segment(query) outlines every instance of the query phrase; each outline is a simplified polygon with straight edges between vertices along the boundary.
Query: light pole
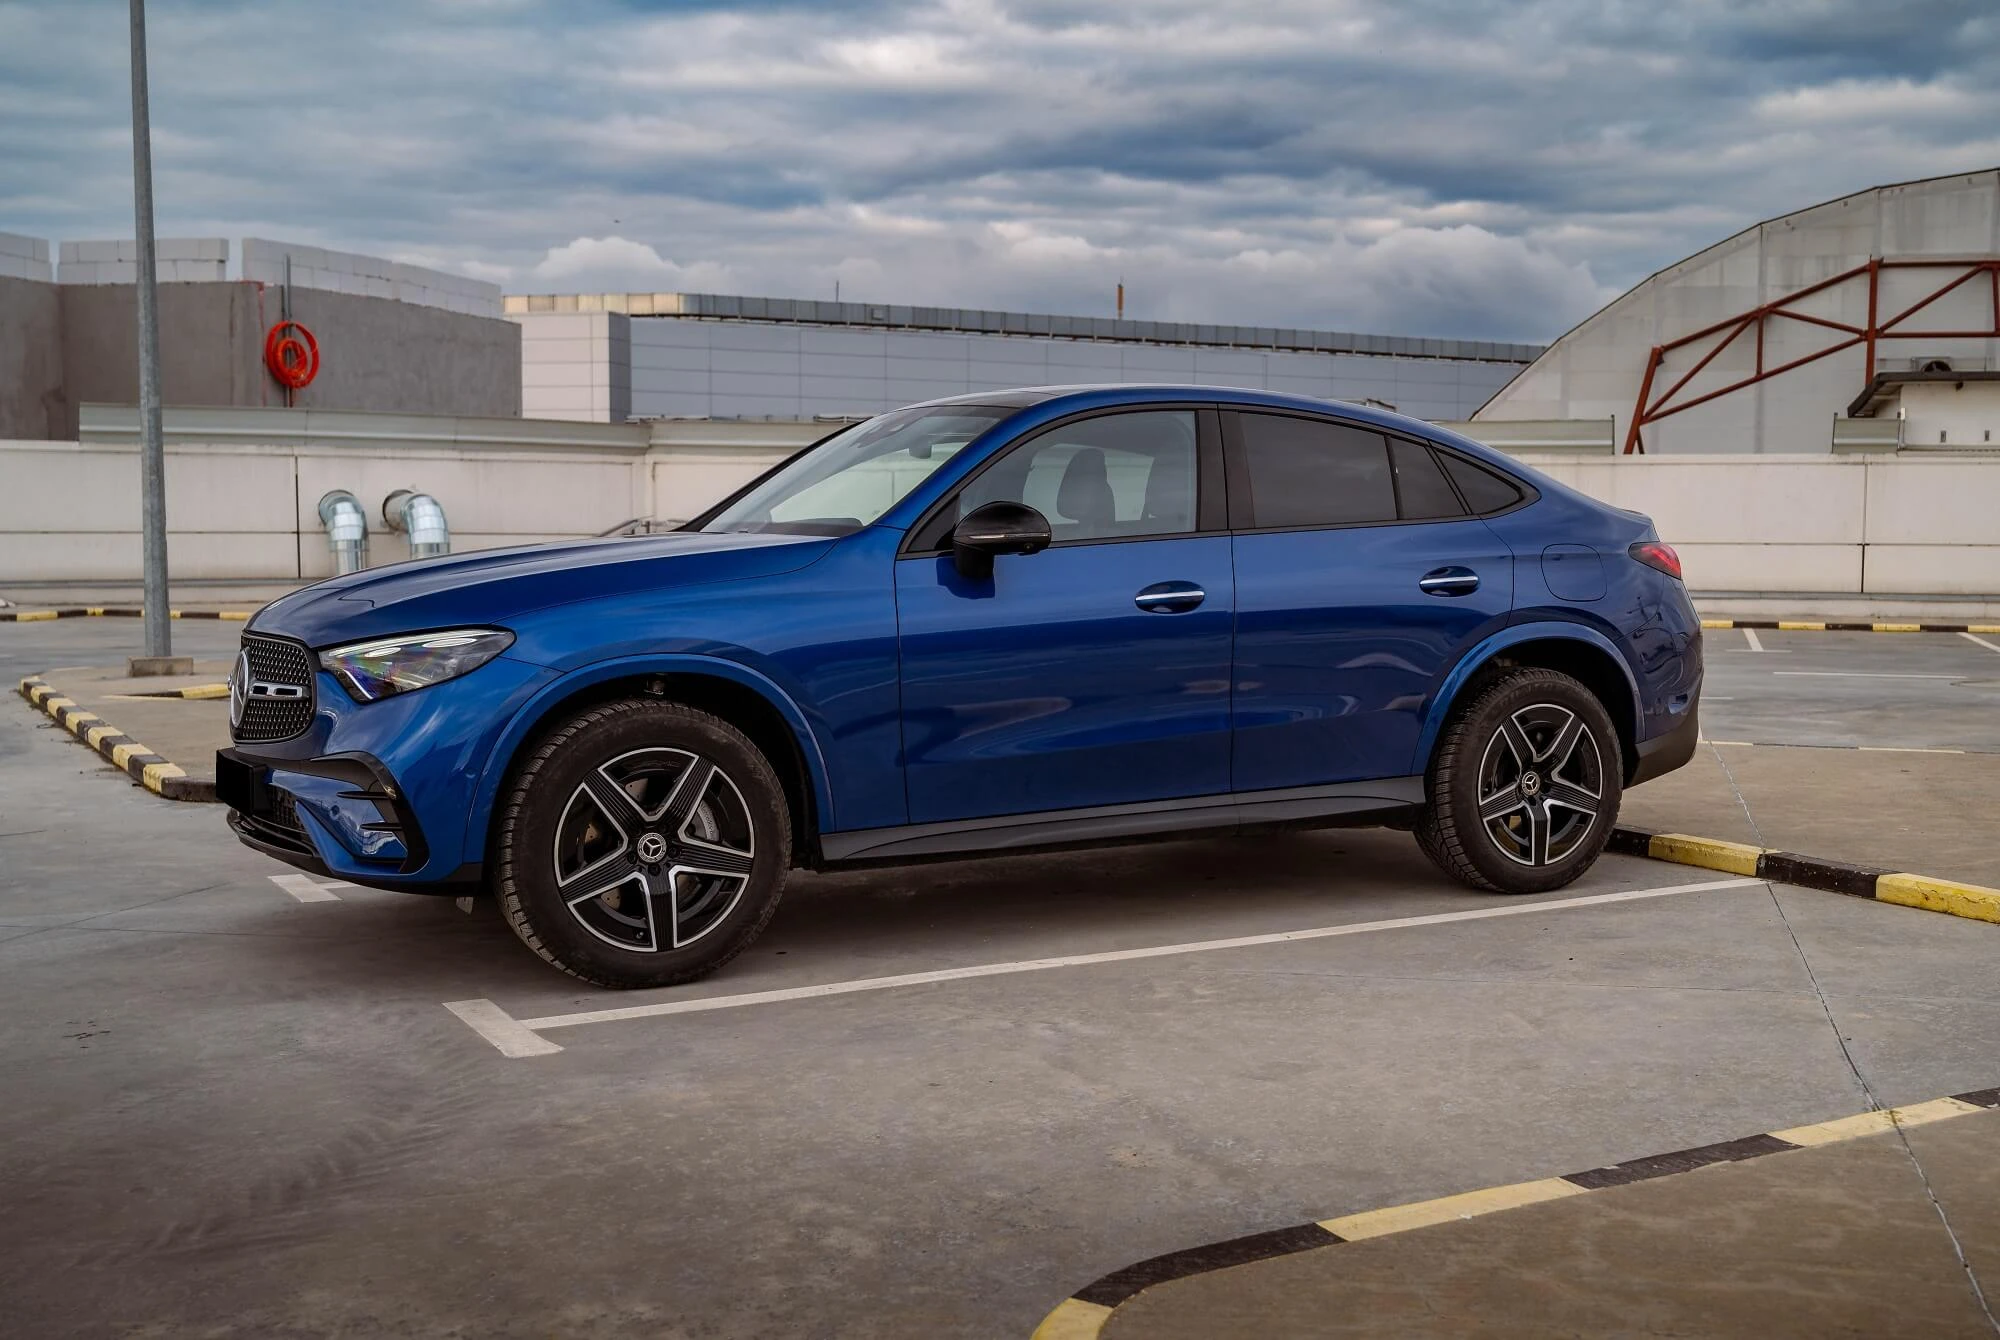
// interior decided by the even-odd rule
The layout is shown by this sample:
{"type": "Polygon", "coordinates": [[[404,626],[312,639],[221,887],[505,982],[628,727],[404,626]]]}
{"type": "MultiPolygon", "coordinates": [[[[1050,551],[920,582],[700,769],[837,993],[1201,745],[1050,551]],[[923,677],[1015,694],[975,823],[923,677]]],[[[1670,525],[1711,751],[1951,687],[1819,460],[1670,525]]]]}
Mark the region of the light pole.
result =
{"type": "Polygon", "coordinates": [[[130,0],[130,39],[135,221],[136,225],[139,392],[143,518],[143,611],[145,658],[133,658],[132,674],[186,672],[172,662],[167,565],[162,408],[159,381],[159,345],[144,0],[130,0]]]}

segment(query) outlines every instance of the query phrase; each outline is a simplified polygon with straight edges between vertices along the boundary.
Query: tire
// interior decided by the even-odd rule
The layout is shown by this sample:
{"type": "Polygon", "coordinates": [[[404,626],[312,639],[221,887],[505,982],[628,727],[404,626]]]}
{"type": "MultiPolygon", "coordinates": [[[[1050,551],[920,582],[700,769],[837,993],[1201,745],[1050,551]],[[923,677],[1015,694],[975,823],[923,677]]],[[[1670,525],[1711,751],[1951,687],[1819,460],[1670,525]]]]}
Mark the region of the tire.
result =
{"type": "Polygon", "coordinates": [[[781,786],[768,760],[741,732],[715,716],[673,702],[634,698],[596,706],[555,729],[527,755],[502,799],[495,841],[495,888],[503,915],[526,945],[558,969],[594,985],[623,990],[692,982],[717,970],[754,941],[777,908],[790,860],[790,817],[781,786]]]}
{"type": "Polygon", "coordinates": [[[1426,776],[1427,802],[1413,829],[1422,849],[1445,873],[1479,891],[1528,895],[1563,888],[1591,868],[1612,833],[1622,796],[1623,763],[1618,733],[1603,705],[1581,682],[1558,672],[1536,667],[1507,670],[1478,689],[1448,720],[1426,776]]]}

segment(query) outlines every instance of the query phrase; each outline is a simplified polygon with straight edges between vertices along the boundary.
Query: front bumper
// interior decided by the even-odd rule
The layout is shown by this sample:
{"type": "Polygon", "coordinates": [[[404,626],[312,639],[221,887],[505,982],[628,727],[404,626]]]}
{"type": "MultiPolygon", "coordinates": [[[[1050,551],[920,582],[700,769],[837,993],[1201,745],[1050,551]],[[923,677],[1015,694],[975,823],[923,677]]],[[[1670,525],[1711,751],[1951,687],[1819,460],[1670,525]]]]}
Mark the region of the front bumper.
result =
{"type": "Polygon", "coordinates": [[[316,675],[313,721],[301,735],[279,742],[240,742],[217,753],[217,795],[230,809],[229,826],[246,845],[303,869],[359,884],[421,892],[456,892],[481,878],[485,833],[470,831],[474,795],[503,727],[553,672],[502,656],[458,679],[368,704],[357,703],[324,671],[316,675]]]}

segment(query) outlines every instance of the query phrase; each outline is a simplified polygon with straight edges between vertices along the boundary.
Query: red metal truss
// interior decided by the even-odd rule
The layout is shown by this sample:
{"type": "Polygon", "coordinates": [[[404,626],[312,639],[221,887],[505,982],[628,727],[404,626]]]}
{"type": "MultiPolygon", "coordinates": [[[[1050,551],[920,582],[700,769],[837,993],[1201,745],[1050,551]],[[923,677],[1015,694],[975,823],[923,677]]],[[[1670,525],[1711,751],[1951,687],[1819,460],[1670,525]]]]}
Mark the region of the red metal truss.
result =
{"type": "Polygon", "coordinates": [[[1859,346],[1865,347],[1865,379],[1874,375],[1877,342],[1888,339],[2000,338],[2000,258],[1971,260],[1875,259],[1774,301],[1651,348],[1624,446],[1625,454],[1644,453],[1642,427],[1798,367],[1859,346]],[[1986,276],[1992,297],[1993,317],[1989,328],[1972,330],[1902,329],[1908,318],[1982,275],[1986,276]],[[1776,318],[1823,327],[1846,336],[1824,348],[1770,368],[1765,364],[1765,327],[1776,318]],[[1878,317],[1882,271],[1894,269],[1933,269],[1959,272],[1923,297],[1885,320],[1878,317]],[[1868,287],[1868,324],[1857,326],[1793,310],[1793,305],[1828,288],[1865,277],[1868,287]],[[1676,402],[1675,396],[1737,339],[1754,330],[1755,371],[1727,385],[1676,402]],[[1719,335],[1715,343],[1685,374],[1654,399],[1653,384],[1668,353],[1719,335]]]}

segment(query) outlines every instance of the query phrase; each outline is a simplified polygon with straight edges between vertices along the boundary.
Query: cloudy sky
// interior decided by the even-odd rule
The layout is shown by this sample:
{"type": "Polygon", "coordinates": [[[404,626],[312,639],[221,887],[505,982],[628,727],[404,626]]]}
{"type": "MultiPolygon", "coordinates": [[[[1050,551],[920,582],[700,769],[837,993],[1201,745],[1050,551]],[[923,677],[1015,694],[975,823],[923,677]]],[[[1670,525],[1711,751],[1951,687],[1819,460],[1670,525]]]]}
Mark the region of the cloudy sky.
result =
{"type": "MultiPolygon", "coordinates": [[[[149,6],[159,231],[164,235],[271,236],[437,265],[527,291],[680,290],[869,300],[1107,314],[1122,276],[1131,316],[1492,338],[1548,339],[1645,274],[1755,220],[1872,184],[2000,165],[2000,4],[1988,0],[995,0],[683,3],[600,0],[152,0],[149,6]]],[[[0,229],[59,239],[132,234],[124,0],[0,0],[0,229]]]]}

